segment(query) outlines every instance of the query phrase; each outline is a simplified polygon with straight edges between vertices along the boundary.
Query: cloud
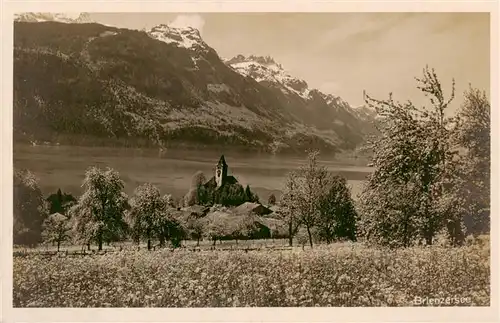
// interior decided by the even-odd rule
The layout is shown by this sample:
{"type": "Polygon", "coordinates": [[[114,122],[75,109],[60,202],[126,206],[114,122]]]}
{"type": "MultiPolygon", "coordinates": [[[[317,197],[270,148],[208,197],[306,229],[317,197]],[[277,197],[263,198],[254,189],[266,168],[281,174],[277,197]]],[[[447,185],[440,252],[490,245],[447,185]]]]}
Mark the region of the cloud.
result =
{"type": "Polygon", "coordinates": [[[191,27],[196,29],[201,33],[205,24],[205,21],[200,15],[196,14],[191,14],[189,15],[178,15],[169,25],[172,27],[178,28],[182,28],[191,27]]]}
{"type": "Polygon", "coordinates": [[[348,43],[350,47],[372,42],[376,42],[385,37],[391,31],[402,27],[415,19],[417,15],[413,13],[365,13],[361,14],[344,14],[338,17],[337,24],[334,24],[332,29],[323,31],[314,47],[315,51],[321,51],[334,45],[337,46],[348,43]]]}

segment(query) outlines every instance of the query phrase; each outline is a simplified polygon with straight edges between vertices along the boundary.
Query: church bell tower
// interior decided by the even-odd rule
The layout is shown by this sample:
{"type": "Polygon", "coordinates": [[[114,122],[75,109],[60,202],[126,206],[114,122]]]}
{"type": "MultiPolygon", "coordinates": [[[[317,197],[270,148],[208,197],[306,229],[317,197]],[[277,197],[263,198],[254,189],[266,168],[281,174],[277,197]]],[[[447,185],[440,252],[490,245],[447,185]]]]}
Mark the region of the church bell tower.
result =
{"type": "Polygon", "coordinates": [[[225,160],[224,155],[222,155],[219,161],[216,166],[215,174],[216,184],[217,182],[217,187],[220,187],[224,185],[227,174],[228,166],[225,160]]]}

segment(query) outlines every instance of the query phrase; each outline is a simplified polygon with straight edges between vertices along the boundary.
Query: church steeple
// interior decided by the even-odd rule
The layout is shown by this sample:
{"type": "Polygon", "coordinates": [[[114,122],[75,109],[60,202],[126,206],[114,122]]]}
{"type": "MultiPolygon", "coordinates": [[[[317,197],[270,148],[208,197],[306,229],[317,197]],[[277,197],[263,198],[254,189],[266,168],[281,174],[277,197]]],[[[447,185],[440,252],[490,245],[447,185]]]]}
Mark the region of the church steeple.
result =
{"type": "Polygon", "coordinates": [[[224,185],[226,177],[227,177],[227,172],[228,166],[223,155],[222,154],[216,166],[215,174],[216,184],[217,182],[217,187],[220,187],[224,185]]]}

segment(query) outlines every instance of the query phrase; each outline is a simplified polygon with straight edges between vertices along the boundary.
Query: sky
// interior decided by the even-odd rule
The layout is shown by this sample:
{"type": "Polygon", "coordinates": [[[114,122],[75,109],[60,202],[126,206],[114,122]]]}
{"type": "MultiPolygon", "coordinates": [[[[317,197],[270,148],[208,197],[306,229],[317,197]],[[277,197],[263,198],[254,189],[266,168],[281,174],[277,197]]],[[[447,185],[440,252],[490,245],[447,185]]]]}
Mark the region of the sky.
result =
{"type": "Polygon", "coordinates": [[[418,105],[427,104],[427,100],[416,87],[415,77],[420,77],[426,65],[435,69],[446,94],[450,94],[452,79],[455,79],[456,98],[452,108],[458,106],[470,84],[490,95],[490,19],[488,13],[390,13],[157,13],[90,13],[91,17],[98,22],[125,28],[148,29],[161,23],[179,27],[191,26],[200,30],[202,38],[224,58],[230,58],[239,54],[248,55],[270,56],[292,75],[306,81],[310,87],[339,96],[355,107],[363,104],[363,90],[372,97],[386,99],[391,91],[395,99],[403,101],[411,100],[418,105]]]}

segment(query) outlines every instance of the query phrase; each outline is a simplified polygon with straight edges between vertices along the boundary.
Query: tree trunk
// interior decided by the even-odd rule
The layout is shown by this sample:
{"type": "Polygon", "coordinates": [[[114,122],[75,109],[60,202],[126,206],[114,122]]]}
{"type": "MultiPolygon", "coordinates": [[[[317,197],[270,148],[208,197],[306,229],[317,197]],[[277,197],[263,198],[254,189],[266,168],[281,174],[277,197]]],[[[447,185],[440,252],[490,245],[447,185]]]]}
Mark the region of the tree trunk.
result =
{"type": "Polygon", "coordinates": [[[426,245],[430,246],[431,244],[432,246],[433,241],[433,237],[431,233],[427,233],[425,237],[426,245]]]}
{"type": "MultiPolygon", "coordinates": [[[[404,222],[403,235],[403,245],[405,248],[409,246],[409,241],[408,226],[408,216],[405,216],[404,222]]],[[[407,214],[409,214],[408,211],[407,214]]]]}
{"type": "Polygon", "coordinates": [[[289,246],[292,247],[293,245],[293,231],[292,233],[293,229],[292,223],[290,220],[289,225],[289,236],[288,238],[289,242],[289,246]]]}
{"type": "Polygon", "coordinates": [[[164,247],[165,243],[165,239],[162,233],[159,238],[160,242],[160,247],[164,247]]]}
{"type": "Polygon", "coordinates": [[[60,250],[60,240],[58,240],[57,243],[57,252],[61,251],[60,250]]]}
{"type": "Polygon", "coordinates": [[[98,235],[98,251],[102,251],[103,242],[102,233],[103,232],[99,232],[98,235]]]}
{"type": "Polygon", "coordinates": [[[198,235],[197,242],[196,246],[199,246],[200,242],[200,238],[198,235]]]}
{"type": "Polygon", "coordinates": [[[215,238],[213,238],[213,246],[217,245],[216,244],[217,239],[215,238]]]}
{"type": "Polygon", "coordinates": [[[464,240],[464,236],[462,228],[459,220],[453,220],[452,222],[448,223],[447,228],[450,241],[453,247],[454,246],[459,246],[463,244],[464,240]]]}
{"type": "Polygon", "coordinates": [[[309,225],[306,225],[307,230],[309,239],[310,247],[313,248],[312,236],[311,234],[309,225]]]}
{"type": "Polygon", "coordinates": [[[87,250],[90,251],[91,250],[91,246],[90,243],[91,242],[87,243],[87,250]]]}
{"type": "Polygon", "coordinates": [[[151,250],[151,239],[148,239],[147,244],[148,250],[151,250]]]}

